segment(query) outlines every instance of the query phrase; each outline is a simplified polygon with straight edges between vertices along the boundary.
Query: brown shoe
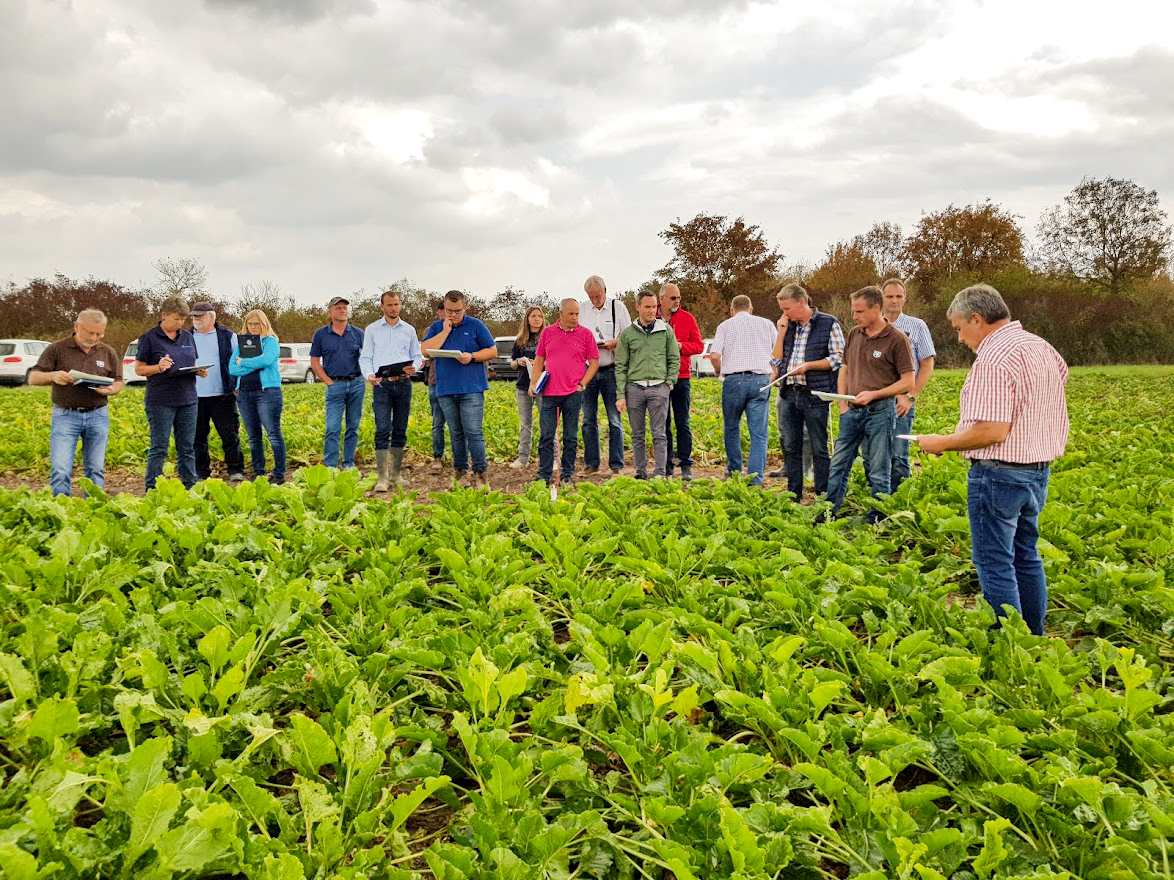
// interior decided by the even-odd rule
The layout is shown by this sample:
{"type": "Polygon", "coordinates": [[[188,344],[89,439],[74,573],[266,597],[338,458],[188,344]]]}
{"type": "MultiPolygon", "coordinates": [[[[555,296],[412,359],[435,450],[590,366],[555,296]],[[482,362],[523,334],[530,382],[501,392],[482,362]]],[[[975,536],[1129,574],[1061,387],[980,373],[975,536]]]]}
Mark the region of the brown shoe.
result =
{"type": "Polygon", "coordinates": [[[433,458],[429,468],[431,473],[439,473],[443,468],[443,460],[439,458],[433,458]]]}
{"type": "Polygon", "coordinates": [[[478,489],[490,490],[487,471],[474,474],[474,487],[478,489]]]}

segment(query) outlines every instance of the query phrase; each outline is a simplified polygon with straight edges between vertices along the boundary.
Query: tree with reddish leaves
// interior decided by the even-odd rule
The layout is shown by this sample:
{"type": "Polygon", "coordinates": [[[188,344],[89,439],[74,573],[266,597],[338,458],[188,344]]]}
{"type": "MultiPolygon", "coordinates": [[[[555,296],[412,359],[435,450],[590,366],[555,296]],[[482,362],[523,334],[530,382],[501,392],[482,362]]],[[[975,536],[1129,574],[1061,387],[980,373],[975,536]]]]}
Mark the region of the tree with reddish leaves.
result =
{"type": "Polygon", "coordinates": [[[769,245],[758,226],[747,224],[741,216],[731,221],[725,216],[700,213],[687,222],[676,221],[658,235],[674,248],[673,258],[654,275],[658,281],[676,283],[681,288],[687,307],[697,318],[702,327],[711,330],[728,315],[729,301],[741,293],[750,297],[757,313],[770,317],[778,311],[773,295],[778,286],[778,276],[784,256],[769,245]]]}
{"type": "Polygon", "coordinates": [[[998,270],[1024,264],[1024,240],[1016,216],[989,201],[980,204],[957,207],[951,204],[943,210],[923,215],[912,234],[904,243],[903,261],[922,290],[936,290],[943,281],[966,276],[976,279],[988,277],[998,270]]]}
{"type": "Polygon", "coordinates": [[[1085,177],[1061,204],[1045,212],[1037,229],[1040,239],[1040,260],[1046,270],[1054,274],[1078,278],[1115,297],[1137,282],[1151,279],[1170,262],[1172,232],[1155,190],[1146,190],[1133,181],[1108,177],[1102,180],[1085,177]]]}

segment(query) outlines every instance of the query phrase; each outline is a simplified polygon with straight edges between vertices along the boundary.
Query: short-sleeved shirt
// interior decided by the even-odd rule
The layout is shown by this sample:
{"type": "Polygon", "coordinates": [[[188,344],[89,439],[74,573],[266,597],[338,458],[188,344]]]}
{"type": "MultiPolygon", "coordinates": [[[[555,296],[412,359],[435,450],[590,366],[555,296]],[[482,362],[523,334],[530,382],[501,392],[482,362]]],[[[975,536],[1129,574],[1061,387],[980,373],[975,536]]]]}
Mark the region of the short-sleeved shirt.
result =
{"type": "Polygon", "coordinates": [[[359,359],[364,341],[363,331],[353,325],[348,324],[341,335],[334,332],[329,324],[319,329],[313,334],[310,353],[311,357],[320,358],[322,367],[328,377],[337,378],[360,375],[359,359]]]}
{"type": "Polygon", "coordinates": [[[847,336],[844,352],[844,368],[846,372],[846,393],[854,395],[864,391],[875,391],[886,387],[899,380],[902,374],[914,370],[912,351],[908,337],[886,321],[884,329],[874,337],[869,337],[861,326],[853,327],[847,336]]]}
{"type": "Polygon", "coordinates": [[[145,400],[145,405],[178,406],[192,405],[198,402],[195,373],[180,373],[178,368],[195,366],[197,362],[195,342],[190,332],[182,328],[178,330],[175,339],[171,339],[162,329],[159,324],[139,337],[136,360],[147,365],[156,365],[166,354],[171,356],[173,364],[167,371],[147,377],[145,400]]]}
{"type": "MultiPolygon", "coordinates": [[[[436,358],[433,367],[436,377],[435,385],[438,397],[488,391],[486,364],[472,361],[468,364],[461,364],[456,358],[436,358]]],[[[443,345],[443,349],[472,353],[495,346],[495,342],[486,325],[478,319],[465,315],[459,324],[453,326],[443,345]]],[[[435,320],[424,334],[424,338],[428,339],[440,333],[443,328],[443,320],[435,320]]]]}
{"type": "MultiPolygon", "coordinates": [[[[52,343],[42,352],[34,369],[40,372],[66,371],[75,370],[116,379],[121,379],[121,366],[119,357],[109,345],[98,341],[87,353],[78,345],[75,337],[71,336],[52,343]]],[[[99,408],[107,405],[108,398],[89,387],[76,385],[60,386],[53,383],[51,392],[52,402],[56,405],[72,409],[99,408]]]]}
{"type": "Polygon", "coordinates": [[[927,324],[924,320],[902,313],[891,323],[908,337],[912,346],[915,377],[920,370],[920,362],[928,358],[936,358],[936,349],[927,324]]]}
{"type": "Polygon", "coordinates": [[[535,355],[545,359],[544,369],[550,374],[542,393],[551,396],[564,396],[577,391],[586,371],[587,361],[599,358],[600,353],[596,339],[592,331],[580,324],[570,331],[564,329],[557,323],[544,328],[535,355]]]}
{"type": "Polygon", "coordinates": [[[978,422],[1010,423],[1009,435],[1001,442],[967,452],[966,456],[973,459],[990,459],[1027,464],[1053,461],[1064,452],[1069,431],[1065,387],[1069,369],[1057,351],[1041,337],[1023,330],[1020,321],[1012,321],[988,335],[978,346],[976,359],[963,385],[958,430],[963,430],[978,422]]]}

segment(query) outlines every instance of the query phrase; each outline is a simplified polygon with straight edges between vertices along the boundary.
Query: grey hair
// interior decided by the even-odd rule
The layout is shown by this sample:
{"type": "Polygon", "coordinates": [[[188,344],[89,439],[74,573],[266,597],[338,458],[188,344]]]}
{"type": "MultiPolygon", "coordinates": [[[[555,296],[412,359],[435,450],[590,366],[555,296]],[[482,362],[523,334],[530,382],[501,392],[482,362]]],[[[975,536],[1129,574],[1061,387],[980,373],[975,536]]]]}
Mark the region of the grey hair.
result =
{"type": "Polygon", "coordinates": [[[678,293],[680,293],[680,288],[675,282],[668,282],[663,284],[662,284],[659,290],[658,296],[664,295],[670,288],[674,290],[678,293]]]}
{"type": "Polygon", "coordinates": [[[170,296],[163,301],[160,306],[160,314],[165,315],[169,314],[174,315],[178,315],[186,318],[190,312],[190,308],[186,300],[180,296],[170,296]]]}
{"type": "Polygon", "coordinates": [[[107,316],[101,310],[91,308],[82,310],[76,316],[75,323],[95,322],[105,324],[107,323],[107,316]]]}
{"type": "Polygon", "coordinates": [[[736,311],[744,311],[752,309],[752,302],[749,296],[743,295],[736,295],[731,302],[731,307],[736,311]]]}
{"type": "Polygon", "coordinates": [[[1010,312],[1004,300],[997,290],[986,284],[976,284],[959,291],[955,296],[947,310],[947,315],[962,318],[968,318],[973,314],[980,316],[986,324],[991,324],[1010,317],[1010,312]]]}
{"type": "Polygon", "coordinates": [[[778,292],[776,298],[780,300],[784,299],[811,304],[810,296],[806,289],[800,284],[796,282],[792,282],[784,285],[778,292]]]}
{"type": "Polygon", "coordinates": [[[592,275],[586,279],[583,286],[585,292],[589,292],[589,289],[593,286],[597,286],[606,293],[607,288],[605,283],[601,277],[597,275],[592,275]]]}

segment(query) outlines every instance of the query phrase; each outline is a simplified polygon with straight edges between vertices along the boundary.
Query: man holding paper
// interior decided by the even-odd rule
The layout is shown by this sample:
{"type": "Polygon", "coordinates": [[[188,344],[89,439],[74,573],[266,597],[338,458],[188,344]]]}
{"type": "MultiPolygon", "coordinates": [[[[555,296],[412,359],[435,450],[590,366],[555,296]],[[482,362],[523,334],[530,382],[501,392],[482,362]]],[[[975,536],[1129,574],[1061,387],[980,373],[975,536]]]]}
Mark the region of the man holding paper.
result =
{"type": "Polygon", "coordinates": [[[827,493],[830,467],[828,440],[829,402],[814,396],[812,391],[833,392],[837,389],[839,369],[843,361],[845,340],[842,328],[836,318],[813,307],[808,293],[799,283],[788,283],[778,292],[777,299],[782,315],[777,325],[779,330],[772,354],[772,361],[782,379],[777,407],[778,424],[784,453],[783,474],[773,470],[768,476],[786,476],[789,490],[797,501],[801,501],[803,488],[803,438],[806,431],[814,473],[814,489],[817,494],[827,493]]]}
{"type": "MultiPolygon", "coordinates": [[[[888,322],[883,315],[883,297],[880,288],[868,285],[851,296],[852,315],[857,325],[846,338],[842,367],[838,379],[838,393],[851,398],[836,400],[840,411],[839,434],[831,461],[827,499],[836,512],[846,495],[850,473],[858,451],[862,452],[867,461],[866,474],[873,497],[889,493],[892,450],[896,417],[895,396],[912,390],[914,371],[912,350],[908,338],[888,322]]],[[[880,520],[880,514],[874,509],[867,514],[870,522],[880,520]]]]}
{"type": "Polygon", "coordinates": [[[389,290],[382,293],[380,304],[385,317],[365,327],[359,362],[361,371],[373,388],[373,410],[375,425],[375,451],[377,475],[374,492],[386,492],[390,485],[399,486],[402,482],[401,474],[411,404],[412,390],[410,378],[422,365],[422,353],[415,329],[400,319],[401,301],[397,291],[389,290]]]}
{"type": "Polygon", "coordinates": [[[198,361],[209,365],[208,376],[196,380],[198,402],[194,444],[197,478],[203,480],[211,477],[211,460],[208,441],[212,424],[220,437],[229,483],[241,483],[244,478],[244,463],[240,440],[240,427],[236,395],[237,379],[230,374],[229,367],[233,346],[236,342],[236,334],[218,323],[217,314],[212,304],[206,301],[193,303],[190,313],[198,361]]]}
{"type": "Polygon", "coordinates": [[[594,334],[579,323],[580,304],[573,298],[565,298],[560,305],[559,320],[543,330],[538,342],[529,390],[531,396],[541,393],[538,479],[550,484],[553,476],[555,435],[560,414],[563,422],[563,432],[560,482],[572,480],[577,449],[578,421],[584,390],[597,373],[600,353],[594,334]]]}
{"type": "Polygon", "coordinates": [[[961,390],[959,423],[951,435],[918,435],[917,442],[926,453],[960,452],[971,461],[968,479],[968,510],[974,563],[985,599],[1001,619],[1007,606],[1021,614],[1032,633],[1043,636],[1047,604],[1047,590],[1042,561],[1038,551],[1038,518],[1047,497],[1051,462],[1065,451],[1069,428],[1065,389],[1069,369],[1059,353],[1045,340],[1024,330],[1019,321],[1012,322],[1005,302],[994,288],[981,284],[959,291],[946,312],[960,342],[974,351],[977,356],[961,390]]]}
{"type": "Polygon", "coordinates": [[[495,341],[484,323],[466,314],[467,303],[465,294],[458,290],[449,290],[444,297],[444,318],[433,322],[426,332],[422,347],[432,359],[436,377],[437,396],[450,432],[456,481],[464,480],[471,459],[474,483],[468,485],[489,490],[488,464],[483,425],[484,419],[485,393],[489,390],[485,363],[498,357],[495,341]]]}
{"type": "Polygon", "coordinates": [[[71,495],[71,478],[78,441],[82,444],[85,477],[100,488],[104,486],[104,464],[109,432],[108,398],[120,392],[124,386],[121,376],[121,360],[110,346],[101,342],[108,320],[102,311],[87,308],[78,314],[72,336],[56,341],[44,350],[29,377],[29,385],[52,385],[52,410],[50,440],[50,487],[53,495],[71,495]],[[76,373],[88,374],[93,380],[78,379],[76,373]],[[99,384],[99,377],[110,380],[108,384],[99,384]]]}

